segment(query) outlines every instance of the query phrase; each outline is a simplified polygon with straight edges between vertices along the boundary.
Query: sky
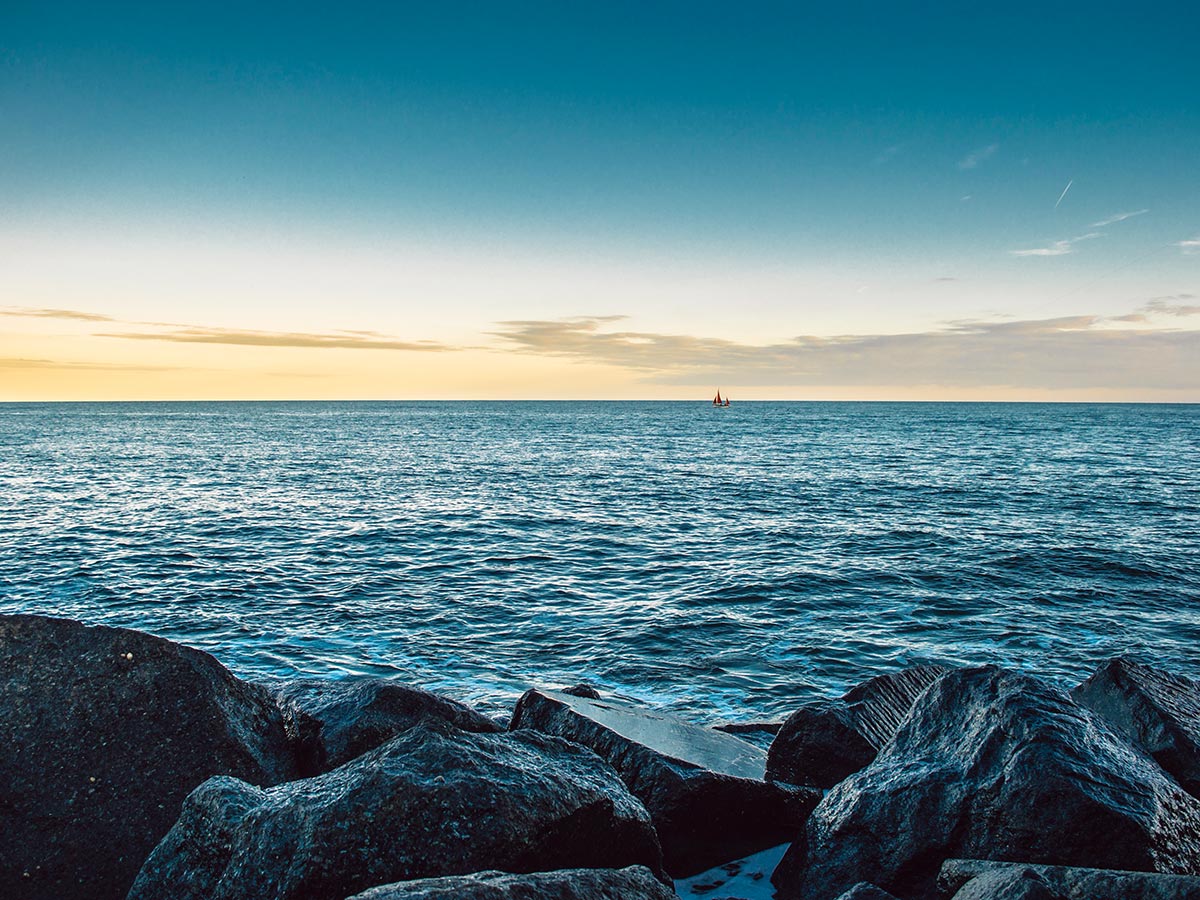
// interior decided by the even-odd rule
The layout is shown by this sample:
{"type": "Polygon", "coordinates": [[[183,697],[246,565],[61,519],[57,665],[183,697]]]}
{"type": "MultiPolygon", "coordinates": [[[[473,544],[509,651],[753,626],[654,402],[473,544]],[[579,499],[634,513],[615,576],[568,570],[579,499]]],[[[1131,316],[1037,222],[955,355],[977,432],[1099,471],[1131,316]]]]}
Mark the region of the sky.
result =
{"type": "Polygon", "coordinates": [[[1186,4],[1029,4],[974,10],[963,4],[619,2],[377,4],[6,3],[0,5],[0,401],[127,399],[709,398],[716,389],[740,399],[882,399],[1200,401],[1200,15],[1186,4]]]}

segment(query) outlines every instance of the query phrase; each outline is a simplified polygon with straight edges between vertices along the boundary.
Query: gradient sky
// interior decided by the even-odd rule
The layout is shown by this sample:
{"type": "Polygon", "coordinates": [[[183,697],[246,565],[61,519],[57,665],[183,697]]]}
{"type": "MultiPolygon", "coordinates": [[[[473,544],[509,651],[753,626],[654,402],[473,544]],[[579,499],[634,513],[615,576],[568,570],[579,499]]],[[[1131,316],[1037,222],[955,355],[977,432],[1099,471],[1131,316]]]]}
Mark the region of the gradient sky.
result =
{"type": "Polygon", "coordinates": [[[738,398],[1128,399],[1200,401],[1200,14],[1187,4],[1010,5],[983,13],[960,5],[655,3],[221,4],[7,3],[0,6],[0,399],[706,397],[718,386],[738,398]]]}

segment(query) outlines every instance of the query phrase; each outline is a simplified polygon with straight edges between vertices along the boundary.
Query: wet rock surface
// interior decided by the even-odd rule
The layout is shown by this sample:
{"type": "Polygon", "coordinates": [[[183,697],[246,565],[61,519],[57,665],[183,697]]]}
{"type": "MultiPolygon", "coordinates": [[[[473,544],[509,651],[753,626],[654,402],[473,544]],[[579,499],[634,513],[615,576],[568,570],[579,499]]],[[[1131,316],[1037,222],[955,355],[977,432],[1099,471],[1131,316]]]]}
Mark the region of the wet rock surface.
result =
{"type": "Polygon", "coordinates": [[[767,779],[828,789],[870,763],[880,749],[893,735],[919,695],[934,681],[948,670],[940,666],[919,666],[873,678],[853,688],[840,698],[811,704],[800,709],[785,721],[768,750],[767,779]]]}
{"type": "Polygon", "coordinates": [[[612,765],[629,788],[647,807],[663,845],[665,865],[673,877],[684,877],[790,839],[800,829],[819,796],[814,791],[764,781],[766,755],[760,749],[738,738],[618,701],[598,701],[553,691],[528,691],[519,701],[510,726],[516,731],[535,730],[565,738],[591,748],[612,765]]]}
{"type": "Polygon", "coordinates": [[[362,678],[339,681],[313,679],[284,683],[277,689],[280,706],[295,719],[300,740],[299,752],[305,775],[321,774],[348,762],[421,722],[441,721],[465,731],[491,733],[503,731],[502,727],[464,704],[423,690],[386,679],[362,678]]]}
{"type": "Polygon", "coordinates": [[[405,882],[377,887],[356,895],[349,900],[673,900],[677,896],[659,881],[650,870],[644,867],[630,867],[623,869],[579,869],[516,875],[494,871],[465,875],[405,882]]]}
{"type": "Polygon", "coordinates": [[[139,632],[32,615],[0,615],[0,893],[2,897],[56,900],[123,898],[146,856],[177,819],[187,794],[211,775],[228,774],[264,786],[297,776],[296,764],[280,712],[265,689],[239,680],[208,654],[139,632]]]}
{"type": "Polygon", "coordinates": [[[143,865],[128,900],[246,900],[269,897],[279,900],[339,900],[374,886],[413,879],[497,869],[518,873],[565,868],[616,868],[643,864],[663,877],[659,844],[645,810],[626,790],[614,772],[591,751],[550,736],[529,732],[497,734],[469,733],[438,722],[418,724],[382,746],[326,774],[263,790],[230,778],[211,779],[189,796],[181,817],[143,865]]]}
{"type": "Polygon", "coordinates": [[[1003,900],[1021,896],[1016,890],[1031,890],[1022,883],[1038,883],[1053,897],[1063,900],[1200,900],[1200,878],[1188,876],[1087,868],[1079,868],[981,860],[951,859],[943,864],[938,879],[938,886],[941,896],[964,900],[1003,900]]]}
{"type": "Polygon", "coordinates": [[[1200,684],[1158,669],[1123,658],[1116,658],[1108,662],[1072,692],[1073,699],[1103,718],[1113,729],[1145,750],[1193,796],[1200,796],[1200,684]]]}
{"type": "Polygon", "coordinates": [[[1146,756],[1113,733],[1101,719],[1074,703],[1066,693],[1025,674],[988,667],[953,671],[930,685],[872,764],[839,784],[823,799],[773,877],[782,900],[828,900],[864,878],[908,900],[933,896],[938,867],[948,857],[979,857],[1064,865],[1182,873],[1195,872],[1200,864],[1200,805],[1146,756]]]}

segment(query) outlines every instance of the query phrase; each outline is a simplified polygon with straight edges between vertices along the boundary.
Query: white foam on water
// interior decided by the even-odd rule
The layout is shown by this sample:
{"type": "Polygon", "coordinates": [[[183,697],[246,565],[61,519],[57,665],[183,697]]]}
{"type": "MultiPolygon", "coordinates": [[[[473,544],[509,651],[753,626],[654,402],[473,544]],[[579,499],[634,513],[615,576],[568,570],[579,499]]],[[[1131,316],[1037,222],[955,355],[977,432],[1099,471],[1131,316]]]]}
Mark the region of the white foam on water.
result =
{"type": "Polygon", "coordinates": [[[674,881],[675,890],[680,898],[702,898],[706,900],[773,900],[775,893],[770,877],[791,844],[783,844],[722,865],[685,879],[674,881]]]}

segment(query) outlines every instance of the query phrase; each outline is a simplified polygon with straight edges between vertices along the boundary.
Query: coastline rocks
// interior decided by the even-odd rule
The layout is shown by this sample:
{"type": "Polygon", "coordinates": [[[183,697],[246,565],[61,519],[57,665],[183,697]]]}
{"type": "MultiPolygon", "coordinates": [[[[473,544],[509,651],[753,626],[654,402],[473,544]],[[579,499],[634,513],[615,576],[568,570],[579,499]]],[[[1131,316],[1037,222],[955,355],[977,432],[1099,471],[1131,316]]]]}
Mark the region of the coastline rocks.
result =
{"type": "Polygon", "coordinates": [[[124,897],[143,860],[177,819],[186,794],[210,776],[226,773],[264,786],[296,777],[297,772],[282,716],[266,690],[237,679],[208,654],[139,632],[33,615],[0,615],[0,834],[0,896],[33,900],[101,900],[124,897]]]}
{"type": "Polygon", "coordinates": [[[374,886],[413,879],[499,869],[517,873],[564,868],[647,866],[662,876],[661,851],[646,811],[626,790],[613,771],[590,751],[552,737],[531,733],[478,734],[459,731],[441,722],[416,725],[387,743],[326,774],[262,790],[231,778],[212,778],[188,797],[181,817],[143,865],[128,900],[339,900],[374,886]]]}
{"type": "Polygon", "coordinates": [[[621,869],[578,869],[517,875],[494,871],[482,872],[469,875],[416,880],[372,888],[348,900],[676,900],[676,895],[660,882],[649,869],[639,866],[621,869]]]}
{"type": "Polygon", "coordinates": [[[957,900],[1003,900],[1022,895],[1004,891],[1013,889],[1009,885],[1035,881],[1043,885],[1050,896],[1064,900],[1200,900],[1200,878],[1188,876],[1086,868],[1078,868],[968,859],[951,859],[944,863],[938,878],[938,887],[942,895],[957,900]]]}
{"type": "Polygon", "coordinates": [[[1163,872],[1191,872],[1200,866],[1200,802],[1185,793],[1148,758],[1117,737],[1094,715],[1073,703],[1065,693],[1024,674],[990,667],[953,671],[931,685],[872,764],[835,787],[815,809],[803,838],[794,844],[773,876],[781,900],[827,900],[863,878],[909,900],[931,896],[938,869],[947,857],[979,857],[1163,872]]]}
{"type": "Polygon", "coordinates": [[[820,796],[812,790],[764,782],[766,754],[753,745],[729,735],[617,701],[598,701],[557,692],[530,690],[517,703],[511,727],[515,731],[536,730],[585,745],[607,760],[649,811],[663,846],[666,869],[675,877],[688,877],[711,867],[790,840],[798,832],[820,796]]]}
{"type": "Polygon", "coordinates": [[[493,734],[504,730],[495,722],[461,703],[423,690],[385,679],[357,678],[338,681],[306,680],[287,683],[278,689],[279,703],[286,713],[295,717],[299,739],[299,752],[304,776],[321,774],[348,762],[423,721],[439,720],[465,731],[493,734]]]}
{"type": "Polygon", "coordinates": [[[942,666],[930,665],[911,668],[873,678],[853,688],[840,698],[811,704],[792,714],[783,724],[768,753],[767,779],[828,789],[870,763],[884,744],[892,737],[920,694],[934,681],[949,671],[942,666]]]}
{"type": "Polygon", "coordinates": [[[1115,731],[1146,751],[1193,796],[1200,796],[1200,684],[1123,658],[1114,658],[1072,691],[1073,698],[1106,720],[1115,731]]]}

